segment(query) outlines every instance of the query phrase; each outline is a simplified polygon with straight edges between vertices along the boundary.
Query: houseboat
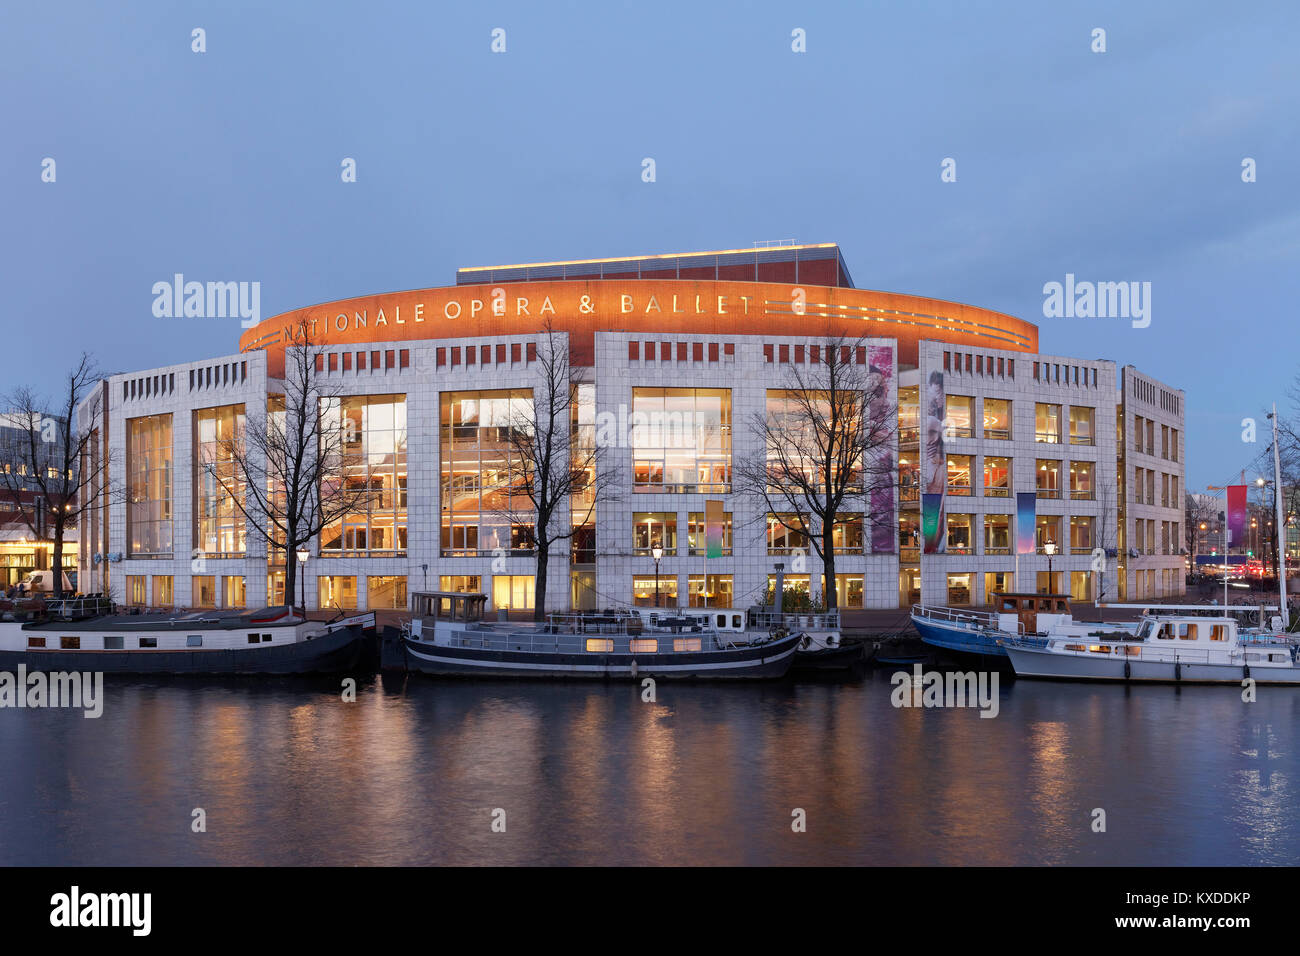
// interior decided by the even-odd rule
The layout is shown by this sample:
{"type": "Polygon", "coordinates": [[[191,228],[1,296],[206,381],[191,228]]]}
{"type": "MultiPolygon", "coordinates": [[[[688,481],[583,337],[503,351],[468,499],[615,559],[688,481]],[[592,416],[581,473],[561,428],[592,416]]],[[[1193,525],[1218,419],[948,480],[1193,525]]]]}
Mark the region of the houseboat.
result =
{"type": "Polygon", "coordinates": [[[783,677],[790,668],[803,635],[748,632],[741,613],[729,611],[628,609],[615,612],[552,614],[543,625],[484,621],[485,593],[419,592],[412,595],[412,619],[402,625],[399,637],[407,669],[443,676],[614,679],[751,679],[783,677]]]}
{"type": "Polygon", "coordinates": [[[125,674],[275,675],[346,671],[356,666],[367,636],[374,633],[374,614],[368,613],[329,622],[311,621],[287,606],[240,612],[203,610],[190,612],[130,614],[119,613],[105,598],[67,600],[50,605],[47,621],[24,623],[16,621],[0,622],[0,670],[12,670],[22,663],[28,671],[88,671],[125,674]]]}
{"type": "Polygon", "coordinates": [[[1031,642],[1021,637],[1009,636],[1001,640],[1018,678],[1238,684],[1248,677],[1262,684],[1300,684],[1300,644],[1272,628],[1245,629],[1231,616],[1211,616],[1201,613],[1160,613],[1144,614],[1135,633],[1121,635],[1103,632],[1052,636],[1041,642],[1031,642]]]}

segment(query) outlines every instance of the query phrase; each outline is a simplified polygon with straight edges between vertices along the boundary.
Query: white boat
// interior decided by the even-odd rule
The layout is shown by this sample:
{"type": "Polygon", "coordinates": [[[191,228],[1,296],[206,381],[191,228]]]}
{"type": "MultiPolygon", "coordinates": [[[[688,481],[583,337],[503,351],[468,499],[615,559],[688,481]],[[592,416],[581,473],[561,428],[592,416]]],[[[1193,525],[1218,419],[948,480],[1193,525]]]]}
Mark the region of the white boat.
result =
{"type": "Polygon", "coordinates": [[[1010,636],[1001,640],[1018,677],[1055,679],[1237,684],[1249,677],[1262,684],[1300,684],[1300,644],[1277,629],[1243,629],[1232,617],[1157,612],[1144,615],[1134,635],[1124,636],[1100,632],[1054,636],[1042,643],[1010,636]]]}

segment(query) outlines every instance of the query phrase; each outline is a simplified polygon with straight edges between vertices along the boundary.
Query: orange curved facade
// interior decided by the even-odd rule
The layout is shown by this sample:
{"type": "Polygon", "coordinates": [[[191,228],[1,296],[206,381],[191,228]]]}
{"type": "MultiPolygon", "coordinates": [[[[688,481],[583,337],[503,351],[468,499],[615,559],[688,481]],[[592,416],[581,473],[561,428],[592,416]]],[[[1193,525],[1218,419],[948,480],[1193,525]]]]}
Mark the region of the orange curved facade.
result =
{"type": "Polygon", "coordinates": [[[594,332],[609,331],[686,334],[807,336],[824,334],[896,338],[900,365],[917,365],[917,344],[922,340],[1033,353],[1038,349],[1038,327],[1026,321],[986,309],[924,297],[851,288],[762,282],[638,279],[599,279],[513,282],[455,286],[363,296],[315,305],[267,318],[240,336],[240,351],[266,349],[270,375],[283,376],[284,351],[292,329],[307,320],[316,344],[327,345],[534,334],[546,323],[570,335],[570,361],[577,366],[594,364],[594,332]]]}

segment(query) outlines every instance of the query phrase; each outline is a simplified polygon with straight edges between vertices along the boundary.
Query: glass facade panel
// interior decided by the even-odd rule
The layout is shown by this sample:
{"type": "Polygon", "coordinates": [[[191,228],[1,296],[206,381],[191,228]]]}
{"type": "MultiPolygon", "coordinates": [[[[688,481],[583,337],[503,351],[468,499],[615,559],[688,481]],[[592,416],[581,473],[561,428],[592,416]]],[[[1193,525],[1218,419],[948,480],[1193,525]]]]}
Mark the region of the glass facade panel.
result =
{"type": "Polygon", "coordinates": [[[531,389],[442,393],[441,402],[441,555],[446,556],[491,555],[495,550],[528,555],[534,548],[534,522],[532,504],[525,494],[512,493],[512,475],[520,474],[524,465],[516,460],[512,442],[513,431],[533,428],[533,402],[531,389]]]}
{"type": "Polygon", "coordinates": [[[320,556],[366,555],[377,556],[405,554],[407,547],[407,502],[406,395],[346,396],[322,400],[322,429],[339,435],[341,459],[332,463],[326,482],[337,482],[360,494],[360,503],[347,516],[327,526],[320,535],[320,556]]]}
{"type": "Polygon", "coordinates": [[[639,388],[632,388],[633,399],[631,439],[633,463],[634,490],[642,492],[729,493],[731,484],[732,439],[731,430],[731,395],[729,389],[681,388],[639,388]]]}
{"type": "Polygon", "coordinates": [[[127,518],[128,555],[136,556],[171,556],[173,549],[172,481],[172,415],[165,414],[127,420],[127,473],[128,477],[127,518]]]}
{"type": "Polygon", "coordinates": [[[245,407],[241,404],[197,410],[193,414],[195,521],[194,538],[196,550],[208,556],[244,555],[246,549],[245,524],[241,509],[245,492],[243,476],[234,456],[243,440],[245,424],[245,407]]]}

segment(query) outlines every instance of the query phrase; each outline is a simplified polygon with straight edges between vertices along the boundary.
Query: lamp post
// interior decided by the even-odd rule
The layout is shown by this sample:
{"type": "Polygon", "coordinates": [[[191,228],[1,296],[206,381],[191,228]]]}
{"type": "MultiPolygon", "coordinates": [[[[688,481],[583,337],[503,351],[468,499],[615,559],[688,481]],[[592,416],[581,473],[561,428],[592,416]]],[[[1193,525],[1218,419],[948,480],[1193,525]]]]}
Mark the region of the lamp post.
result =
{"type": "MultiPolygon", "coordinates": [[[[297,550],[296,554],[299,564],[299,573],[301,580],[300,590],[302,595],[301,602],[305,618],[307,611],[305,601],[305,566],[310,555],[309,551],[306,547],[302,547],[297,550]]],[[[291,594],[289,598],[291,601],[291,594]]]]}
{"type": "Polygon", "coordinates": [[[652,547],[651,552],[655,565],[655,607],[660,607],[659,576],[659,564],[664,552],[661,544],[657,540],[652,547]]]}
{"type": "Polygon", "coordinates": [[[1047,555],[1049,560],[1049,570],[1048,593],[1055,593],[1054,587],[1052,567],[1052,556],[1056,553],[1057,545],[1053,541],[1049,541],[1044,544],[1044,551],[1047,555]]]}

